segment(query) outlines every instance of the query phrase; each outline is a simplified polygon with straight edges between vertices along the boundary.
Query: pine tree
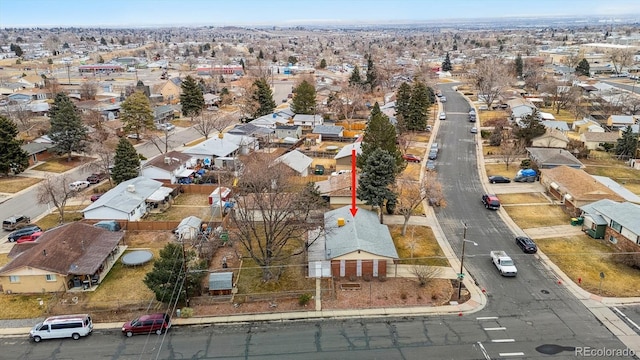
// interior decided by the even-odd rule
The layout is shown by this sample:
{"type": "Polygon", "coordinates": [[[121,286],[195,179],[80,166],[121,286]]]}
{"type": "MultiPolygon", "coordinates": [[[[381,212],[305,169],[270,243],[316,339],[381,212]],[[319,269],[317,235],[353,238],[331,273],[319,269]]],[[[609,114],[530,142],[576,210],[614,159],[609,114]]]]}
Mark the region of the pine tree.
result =
{"type": "Polygon", "coordinates": [[[638,148],[639,138],[638,134],[634,134],[631,126],[627,126],[621,135],[617,142],[615,149],[616,154],[627,158],[632,157],[636,154],[638,148]]]}
{"type": "Polygon", "coordinates": [[[180,100],[182,108],[182,112],[183,116],[191,117],[192,122],[194,117],[200,114],[205,105],[202,88],[201,88],[193,77],[187,76],[181,84],[182,93],[180,95],[180,100]]]}
{"type": "Polygon", "coordinates": [[[116,148],[116,151],[114,159],[114,166],[112,170],[112,178],[115,183],[118,184],[122,182],[139,176],[140,158],[132,144],[125,138],[121,138],[116,148]]]}
{"type": "Polygon", "coordinates": [[[409,109],[409,117],[405,123],[408,131],[421,131],[425,129],[428,117],[428,110],[430,103],[426,85],[420,81],[415,81],[412,88],[409,109]]]}
{"type": "Polygon", "coordinates": [[[131,95],[122,103],[121,110],[121,120],[124,125],[125,132],[132,132],[136,135],[136,139],[140,139],[140,134],[146,129],[153,127],[154,115],[147,97],[141,91],[136,91],[131,95]]]}
{"type": "Polygon", "coordinates": [[[444,61],[442,62],[441,69],[443,71],[451,71],[452,69],[451,61],[450,60],[450,56],[448,52],[447,51],[444,61]]]}
{"type": "Polygon", "coordinates": [[[349,85],[358,85],[358,86],[362,85],[362,81],[359,68],[358,65],[355,65],[353,70],[350,76],[348,81],[349,85]]]}
{"type": "Polygon", "coordinates": [[[520,54],[517,54],[517,56],[514,63],[514,69],[516,77],[521,78],[522,78],[523,72],[523,62],[522,58],[520,54]]]}
{"type": "Polygon", "coordinates": [[[257,57],[259,59],[264,59],[264,54],[261,48],[257,57]]]}
{"type": "Polygon", "coordinates": [[[373,151],[378,148],[386,151],[394,157],[396,161],[396,169],[399,173],[404,169],[406,165],[398,148],[397,143],[397,137],[395,127],[389,121],[388,117],[382,113],[378,103],[376,102],[373,107],[371,112],[370,119],[364,132],[363,142],[361,146],[362,152],[357,158],[357,164],[361,169],[366,163],[368,158],[373,151]]]}
{"type": "Polygon", "coordinates": [[[276,107],[276,103],[273,99],[272,91],[266,79],[264,78],[260,78],[253,83],[254,87],[254,91],[252,95],[252,100],[259,104],[258,108],[256,110],[252,115],[254,119],[266,115],[271,114],[276,107]]]}
{"type": "Polygon", "coordinates": [[[589,62],[585,59],[583,58],[578,64],[575,70],[578,75],[586,76],[590,76],[590,67],[589,62]]]}
{"type": "Polygon", "coordinates": [[[367,61],[366,84],[369,88],[371,92],[373,92],[378,84],[377,72],[371,56],[369,56],[367,61]]]}
{"type": "Polygon", "coordinates": [[[396,194],[390,189],[390,185],[395,183],[397,171],[394,156],[387,151],[380,148],[375,148],[370,154],[362,167],[362,174],[358,182],[357,194],[357,198],[366,202],[366,204],[371,205],[380,209],[380,223],[383,223],[383,214],[382,207],[386,201],[396,202],[396,194]]]}
{"type": "Polygon", "coordinates": [[[323,58],[320,63],[319,68],[321,69],[325,69],[327,67],[327,63],[325,59],[323,58]]]}
{"type": "Polygon", "coordinates": [[[396,111],[396,116],[398,123],[398,130],[400,133],[404,132],[407,128],[407,123],[410,118],[411,92],[411,87],[408,83],[404,82],[398,87],[396,94],[396,103],[395,107],[396,111]]]}
{"type": "Polygon", "coordinates": [[[50,127],[49,135],[55,145],[51,150],[58,154],[67,154],[67,161],[71,161],[72,152],[81,152],[85,150],[87,143],[87,130],[84,125],[78,111],[75,106],[65,94],[59,92],[56,96],[53,104],[49,112],[51,126],[50,127]]]}
{"type": "Polygon", "coordinates": [[[0,172],[6,176],[11,172],[18,174],[22,172],[27,168],[29,164],[28,160],[29,156],[21,147],[23,141],[17,138],[18,132],[17,126],[9,119],[3,116],[0,116],[0,148],[3,149],[0,153],[0,172]]]}
{"type": "Polygon", "coordinates": [[[293,99],[291,108],[294,113],[299,114],[309,114],[307,115],[315,114],[316,104],[316,91],[314,86],[304,79],[294,90],[295,95],[293,99]]]}

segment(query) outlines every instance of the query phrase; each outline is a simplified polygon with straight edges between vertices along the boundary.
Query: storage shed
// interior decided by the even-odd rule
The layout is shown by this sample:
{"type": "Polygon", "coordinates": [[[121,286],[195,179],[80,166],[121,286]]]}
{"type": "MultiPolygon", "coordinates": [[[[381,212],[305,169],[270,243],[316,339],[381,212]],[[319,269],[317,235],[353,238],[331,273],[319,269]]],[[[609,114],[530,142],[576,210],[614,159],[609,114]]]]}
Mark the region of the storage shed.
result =
{"type": "Polygon", "coordinates": [[[210,295],[231,295],[233,286],[233,272],[222,272],[218,273],[211,273],[209,277],[209,291],[210,295]]]}

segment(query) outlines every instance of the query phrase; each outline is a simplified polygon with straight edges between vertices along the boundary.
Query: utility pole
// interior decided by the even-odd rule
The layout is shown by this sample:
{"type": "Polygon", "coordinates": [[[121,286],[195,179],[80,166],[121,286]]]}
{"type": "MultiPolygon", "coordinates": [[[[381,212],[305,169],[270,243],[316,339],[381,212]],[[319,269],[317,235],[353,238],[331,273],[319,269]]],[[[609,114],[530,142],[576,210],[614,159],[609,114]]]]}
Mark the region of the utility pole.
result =
{"type": "Polygon", "coordinates": [[[65,64],[67,69],[68,79],[68,85],[71,85],[70,78],[70,70],[71,64],[70,62],[66,62],[65,64]]]}
{"type": "Polygon", "coordinates": [[[458,301],[460,300],[462,284],[463,276],[464,278],[463,271],[464,255],[465,251],[466,235],[467,227],[466,223],[463,223],[464,228],[463,232],[462,251],[460,268],[460,272],[458,276],[458,301]]]}
{"type": "Polygon", "coordinates": [[[187,265],[187,260],[185,248],[185,240],[183,237],[182,241],[182,245],[183,263],[184,278],[185,292],[185,303],[186,307],[189,307],[189,303],[188,284],[187,276],[188,272],[187,265]]]}

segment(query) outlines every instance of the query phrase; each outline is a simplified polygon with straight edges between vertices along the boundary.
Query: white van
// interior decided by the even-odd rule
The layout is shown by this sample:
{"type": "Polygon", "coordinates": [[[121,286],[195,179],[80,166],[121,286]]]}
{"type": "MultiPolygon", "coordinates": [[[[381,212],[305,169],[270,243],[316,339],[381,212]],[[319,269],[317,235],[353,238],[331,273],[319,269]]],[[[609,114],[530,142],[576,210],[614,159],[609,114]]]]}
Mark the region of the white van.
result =
{"type": "Polygon", "coordinates": [[[76,340],[84,336],[91,334],[93,327],[91,317],[87,314],[76,314],[74,315],[65,315],[49,317],[42,322],[35,325],[29,335],[35,342],[39,342],[43,339],[70,338],[70,337],[76,340]]]}

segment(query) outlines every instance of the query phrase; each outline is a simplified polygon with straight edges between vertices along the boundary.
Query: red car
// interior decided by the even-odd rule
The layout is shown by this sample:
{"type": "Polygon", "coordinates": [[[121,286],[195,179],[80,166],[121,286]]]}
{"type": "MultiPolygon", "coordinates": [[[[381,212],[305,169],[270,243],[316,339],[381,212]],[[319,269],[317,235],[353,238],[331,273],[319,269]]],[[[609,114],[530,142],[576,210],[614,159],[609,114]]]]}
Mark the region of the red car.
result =
{"type": "Polygon", "coordinates": [[[31,242],[36,240],[36,239],[42,235],[42,231],[38,231],[30,235],[26,235],[19,238],[16,242],[17,243],[31,242]]]}
{"type": "Polygon", "coordinates": [[[411,162],[415,162],[419,163],[421,161],[420,157],[417,156],[412,154],[405,154],[402,156],[405,161],[411,162]]]}
{"type": "Polygon", "coordinates": [[[103,194],[104,193],[101,193],[97,194],[93,194],[90,199],[93,203],[94,202],[100,198],[103,194]]]}

